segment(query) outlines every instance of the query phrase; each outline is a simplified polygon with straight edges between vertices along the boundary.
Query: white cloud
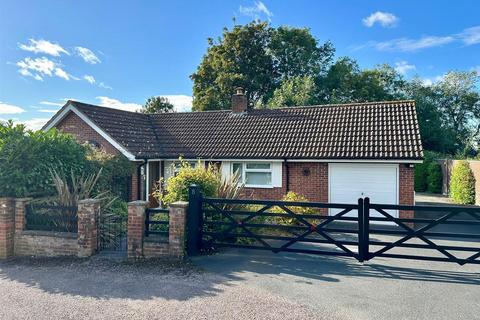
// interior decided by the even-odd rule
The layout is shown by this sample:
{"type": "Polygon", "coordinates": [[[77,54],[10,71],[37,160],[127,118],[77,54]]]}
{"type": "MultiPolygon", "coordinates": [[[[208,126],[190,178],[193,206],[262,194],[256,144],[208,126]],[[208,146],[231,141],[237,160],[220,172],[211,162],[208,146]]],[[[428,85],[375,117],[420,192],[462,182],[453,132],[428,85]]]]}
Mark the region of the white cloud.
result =
{"type": "Polygon", "coordinates": [[[13,105],[5,103],[4,103],[0,101],[0,114],[16,114],[25,112],[25,110],[23,108],[13,105]]]}
{"type": "Polygon", "coordinates": [[[362,20],[363,24],[368,27],[371,27],[378,23],[384,27],[393,27],[398,23],[399,19],[399,18],[392,14],[392,13],[377,11],[362,20]]]}
{"type": "Polygon", "coordinates": [[[471,45],[478,44],[480,43],[480,26],[476,26],[474,27],[468,28],[463,31],[463,32],[459,34],[460,39],[467,45],[471,45]]]}
{"type": "Polygon", "coordinates": [[[267,17],[270,18],[274,15],[273,14],[266,6],[262,1],[256,1],[253,6],[244,6],[240,5],[239,10],[240,13],[244,15],[252,17],[256,19],[258,19],[261,14],[263,14],[267,17]]]}
{"type": "Polygon", "coordinates": [[[142,105],[134,103],[128,103],[122,102],[116,99],[111,98],[104,96],[95,97],[100,101],[100,105],[106,107],[123,110],[126,111],[130,111],[134,112],[142,108],[142,105]]]}
{"type": "Polygon", "coordinates": [[[29,39],[27,44],[19,44],[19,48],[26,51],[37,53],[42,53],[58,57],[62,53],[69,55],[69,52],[62,47],[58,44],[43,39],[37,40],[33,39],[29,39]]]}
{"type": "Polygon", "coordinates": [[[477,75],[480,76],[480,65],[473,67],[472,70],[477,72],[477,75]]]}
{"type": "Polygon", "coordinates": [[[372,44],[377,50],[382,51],[402,51],[407,52],[416,51],[422,49],[441,46],[455,41],[455,38],[451,36],[438,37],[436,36],[428,36],[418,39],[411,39],[405,38],[395,39],[383,42],[377,42],[372,44]]]}
{"type": "Polygon", "coordinates": [[[78,78],[71,75],[64,70],[55,62],[45,57],[37,58],[33,58],[28,57],[16,63],[19,68],[18,72],[24,76],[29,76],[37,80],[42,81],[44,76],[48,76],[50,77],[55,76],[67,80],[73,79],[74,80],[78,80],[78,78]]]}
{"type": "Polygon", "coordinates": [[[395,67],[394,69],[398,72],[403,75],[407,74],[410,71],[412,71],[416,69],[415,65],[411,64],[410,64],[406,61],[395,62],[395,67]]]}
{"type": "Polygon", "coordinates": [[[61,103],[46,101],[40,101],[39,103],[43,105],[54,106],[63,106],[64,104],[65,103],[61,103]]]}
{"type": "Polygon", "coordinates": [[[84,75],[83,78],[85,80],[91,84],[95,84],[96,82],[95,78],[93,76],[89,75],[84,75]]]}
{"type": "Polygon", "coordinates": [[[375,41],[370,41],[363,45],[351,47],[353,50],[357,50],[367,48],[374,48],[380,51],[395,51],[412,52],[423,49],[442,46],[448,44],[456,42],[462,42],[467,46],[476,44],[480,44],[480,26],[475,26],[463,30],[461,33],[442,36],[424,36],[418,39],[400,38],[381,42],[375,41]]]}
{"type": "Polygon", "coordinates": [[[27,129],[37,131],[35,130],[40,130],[47,122],[50,118],[34,118],[29,120],[23,121],[16,121],[25,125],[27,129]]]}
{"type": "Polygon", "coordinates": [[[92,64],[96,64],[101,62],[100,60],[90,49],[78,46],[74,48],[76,49],[75,50],[76,54],[80,56],[85,62],[92,64]]]}
{"type": "Polygon", "coordinates": [[[113,89],[112,87],[107,85],[103,82],[99,82],[98,85],[100,88],[104,88],[106,89],[113,90],[113,89]]]}
{"type": "Polygon", "coordinates": [[[421,80],[423,84],[423,85],[427,86],[431,86],[443,80],[445,75],[439,75],[441,76],[437,76],[430,78],[422,78],[421,80]]]}
{"type": "Polygon", "coordinates": [[[170,101],[168,102],[172,103],[174,106],[174,110],[177,112],[187,112],[192,110],[192,103],[193,99],[191,96],[183,95],[159,95],[166,98],[170,101]]]}

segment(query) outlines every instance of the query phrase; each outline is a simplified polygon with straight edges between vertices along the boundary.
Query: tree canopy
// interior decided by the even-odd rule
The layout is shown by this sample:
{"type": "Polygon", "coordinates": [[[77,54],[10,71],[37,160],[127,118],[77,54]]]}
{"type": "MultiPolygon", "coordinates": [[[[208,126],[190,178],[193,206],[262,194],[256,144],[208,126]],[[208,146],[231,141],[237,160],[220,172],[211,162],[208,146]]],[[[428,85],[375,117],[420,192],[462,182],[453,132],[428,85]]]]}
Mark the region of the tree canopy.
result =
{"type": "Polygon", "coordinates": [[[140,111],[141,112],[147,114],[164,113],[168,112],[172,112],[174,111],[174,107],[167,98],[159,96],[154,96],[147,99],[147,100],[140,111]]]}
{"type": "Polygon", "coordinates": [[[235,87],[244,87],[249,101],[256,108],[273,108],[289,106],[411,99],[416,101],[419,125],[423,143],[425,149],[447,154],[463,156],[476,156],[480,140],[480,96],[477,72],[452,71],[444,75],[440,81],[432,84],[417,78],[407,80],[391,66],[385,64],[362,70],[355,60],[349,57],[342,57],[334,61],[335,48],[329,41],[322,44],[313,36],[308,28],[297,28],[282,26],[275,28],[266,22],[255,21],[245,25],[236,25],[231,29],[226,28],[218,39],[209,39],[209,46],[196,71],[191,77],[193,81],[193,111],[224,109],[231,109],[231,96],[235,87]]]}

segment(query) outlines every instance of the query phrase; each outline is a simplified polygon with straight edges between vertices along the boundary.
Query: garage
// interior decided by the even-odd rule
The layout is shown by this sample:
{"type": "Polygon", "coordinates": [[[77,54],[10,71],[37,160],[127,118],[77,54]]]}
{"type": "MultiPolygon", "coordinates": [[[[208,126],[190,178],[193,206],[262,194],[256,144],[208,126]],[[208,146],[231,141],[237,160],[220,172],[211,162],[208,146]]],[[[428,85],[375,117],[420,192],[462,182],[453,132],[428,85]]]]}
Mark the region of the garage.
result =
{"type": "MultiPolygon", "coordinates": [[[[369,197],[372,203],[393,204],[398,204],[398,164],[378,164],[356,163],[329,163],[329,203],[356,203],[359,198],[369,197]]],[[[345,216],[357,216],[357,212],[352,211],[345,216]]],[[[329,213],[332,215],[340,211],[332,208],[329,213]]],[[[398,218],[398,211],[388,212],[398,218]]],[[[372,216],[382,216],[376,212],[372,212],[372,216]]]]}

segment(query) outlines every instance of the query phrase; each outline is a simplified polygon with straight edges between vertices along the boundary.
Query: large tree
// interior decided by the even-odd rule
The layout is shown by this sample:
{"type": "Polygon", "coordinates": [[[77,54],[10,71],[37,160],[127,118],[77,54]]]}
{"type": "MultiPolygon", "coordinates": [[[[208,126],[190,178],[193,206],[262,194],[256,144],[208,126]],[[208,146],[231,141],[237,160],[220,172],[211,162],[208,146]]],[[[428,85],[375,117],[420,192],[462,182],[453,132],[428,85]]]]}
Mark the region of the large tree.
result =
{"type": "Polygon", "coordinates": [[[148,114],[150,114],[172,112],[174,111],[174,107],[173,105],[167,98],[159,96],[154,96],[147,99],[147,100],[140,111],[140,112],[148,114]]]}
{"type": "Polygon", "coordinates": [[[315,99],[316,88],[314,79],[310,76],[294,77],[284,80],[280,86],[280,87],[275,90],[272,97],[268,102],[267,106],[270,108],[286,107],[291,106],[302,106],[314,104],[316,100],[315,99]]]}
{"type": "Polygon", "coordinates": [[[333,47],[328,43],[320,46],[308,29],[301,29],[285,27],[273,28],[267,23],[258,21],[243,25],[236,25],[230,30],[225,28],[222,36],[216,40],[209,39],[209,46],[206,53],[196,71],[191,77],[193,81],[193,110],[227,109],[231,107],[230,99],[235,87],[243,87],[251,104],[258,106],[264,106],[284,80],[292,77],[303,76],[316,76],[326,69],[334,53],[333,47]]]}

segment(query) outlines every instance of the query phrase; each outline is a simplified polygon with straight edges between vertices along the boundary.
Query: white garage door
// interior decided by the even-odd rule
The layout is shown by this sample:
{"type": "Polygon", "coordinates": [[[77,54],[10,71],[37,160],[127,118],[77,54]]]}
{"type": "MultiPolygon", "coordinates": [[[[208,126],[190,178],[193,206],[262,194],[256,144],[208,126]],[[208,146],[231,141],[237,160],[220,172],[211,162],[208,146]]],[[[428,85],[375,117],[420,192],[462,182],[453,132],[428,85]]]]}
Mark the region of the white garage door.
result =
{"type": "MultiPolygon", "coordinates": [[[[364,164],[342,163],[329,163],[329,203],[357,203],[358,199],[368,197],[372,203],[393,204],[398,204],[398,165],[392,164],[364,164]]],[[[398,218],[398,211],[389,211],[387,212],[398,218]]],[[[345,216],[357,216],[357,212],[352,211],[345,216]]],[[[330,209],[332,215],[341,211],[337,209],[330,209]]],[[[382,216],[375,211],[371,211],[371,216],[382,216]]]]}

